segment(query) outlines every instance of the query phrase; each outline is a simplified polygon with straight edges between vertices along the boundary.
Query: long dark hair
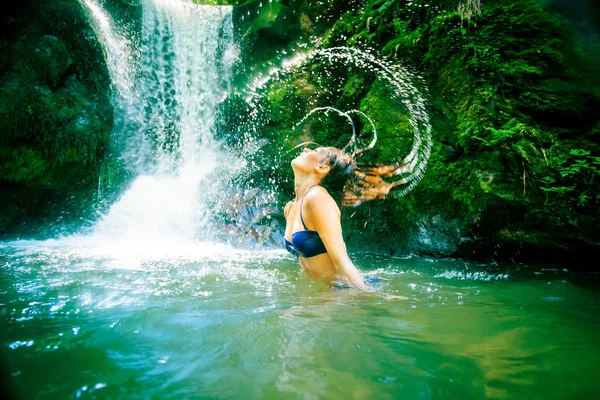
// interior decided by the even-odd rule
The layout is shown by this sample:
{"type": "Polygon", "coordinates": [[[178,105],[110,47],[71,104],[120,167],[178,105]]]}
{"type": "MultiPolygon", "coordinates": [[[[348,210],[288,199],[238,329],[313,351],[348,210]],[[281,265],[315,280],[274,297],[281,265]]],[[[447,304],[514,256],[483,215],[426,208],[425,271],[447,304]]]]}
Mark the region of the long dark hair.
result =
{"type": "Polygon", "coordinates": [[[324,161],[330,168],[328,174],[321,180],[320,185],[326,188],[337,203],[343,205],[347,183],[352,180],[356,166],[354,158],[341,150],[334,147],[327,147],[328,155],[324,161]]]}
{"type": "Polygon", "coordinates": [[[406,183],[407,179],[400,179],[389,183],[383,178],[389,178],[409,172],[411,168],[409,164],[401,161],[388,165],[380,164],[372,165],[358,164],[354,156],[347,154],[342,150],[332,147],[327,147],[328,156],[323,162],[330,166],[330,171],[321,181],[321,186],[325,187],[337,203],[343,206],[356,207],[365,201],[383,199],[390,194],[396,186],[406,183]]]}

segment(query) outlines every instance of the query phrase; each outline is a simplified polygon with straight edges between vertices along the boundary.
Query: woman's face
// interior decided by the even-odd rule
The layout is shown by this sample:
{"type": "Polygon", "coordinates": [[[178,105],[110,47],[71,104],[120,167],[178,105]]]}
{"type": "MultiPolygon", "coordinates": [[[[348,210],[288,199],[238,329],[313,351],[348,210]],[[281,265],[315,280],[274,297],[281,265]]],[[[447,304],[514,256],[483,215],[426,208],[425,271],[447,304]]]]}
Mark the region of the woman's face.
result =
{"type": "Polygon", "coordinates": [[[292,167],[295,169],[307,171],[311,171],[315,169],[315,167],[325,164],[329,156],[329,152],[326,148],[318,147],[313,149],[309,148],[304,148],[302,152],[292,161],[292,167]]]}

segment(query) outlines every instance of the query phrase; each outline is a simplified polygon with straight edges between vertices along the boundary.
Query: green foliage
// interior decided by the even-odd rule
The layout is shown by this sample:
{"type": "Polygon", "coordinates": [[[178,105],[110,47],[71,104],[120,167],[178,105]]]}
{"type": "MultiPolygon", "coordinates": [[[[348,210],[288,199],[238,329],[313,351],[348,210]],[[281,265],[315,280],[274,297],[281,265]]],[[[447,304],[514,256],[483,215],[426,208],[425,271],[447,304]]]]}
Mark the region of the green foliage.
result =
{"type": "MultiPolygon", "coordinates": [[[[423,222],[426,215],[441,215],[443,219],[460,221],[456,241],[463,235],[488,237],[491,243],[508,238],[501,231],[520,229],[527,232],[561,226],[563,234],[571,237],[598,236],[595,231],[583,231],[572,227],[585,225],[584,221],[598,217],[597,156],[600,152],[600,123],[597,111],[600,107],[599,41],[592,38],[587,43],[575,41],[572,26],[544,2],[535,0],[502,0],[481,3],[481,16],[476,12],[466,18],[455,1],[397,1],[371,0],[343,12],[322,35],[324,47],[349,46],[379,50],[382,55],[412,70],[421,71],[429,90],[429,109],[435,140],[426,177],[409,197],[370,203],[358,208],[354,217],[343,220],[351,227],[349,235],[356,231],[375,235],[408,238],[407,230],[423,222]],[[370,230],[361,224],[374,220],[383,231],[370,230]]],[[[386,101],[387,95],[357,70],[349,78],[334,105],[339,109],[360,108],[373,117],[381,136],[375,151],[371,152],[372,160],[387,161],[410,144],[410,131],[386,101]]],[[[332,126],[323,125],[310,130],[313,139],[319,136],[330,142],[341,134],[332,126]]],[[[294,110],[286,116],[278,116],[278,122],[294,124],[294,110]]],[[[283,129],[281,135],[299,134],[283,129]]],[[[283,101],[273,92],[273,102],[283,101]]]]}
{"type": "MultiPolygon", "coordinates": [[[[360,109],[372,118],[378,133],[378,137],[377,146],[372,150],[366,153],[363,158],[363,162],[370,163],[390,163],[397,160],[399,154],[408,154],[412,143],[412,138],[414,129],[410,123],[409,115],[400,107],[395,102],[388,90],[387,86],[378,81],[376,81],[360,103],[360,109]]],[[[365,124],[366,132],[361,136],[368,136],[363,139],[367,142],[371,139],[372,135],[369,125],[365,124]]]]}
{"type": "Polygon", "coordinates": [[[553,204],[558,198],[563,196],[566,194],[575,190],[575,186],[551,186],[557,181],[549,176],[545,176],[541,181],[542,185],[545,185],[540,189],[546,193],[546,199],[543,205],[553,204]],[[550,203],[551,195],[554,195],[551,202],[550,203]]]}
{"type": "Polygon", "coordinates": [[[600,157],[591,155],[591,152],[583,149],[571,149],[568,154],[558,165],[556,169],[559,176],[554,177],[550,176],[545,176],[542,180],[543,185],[542,189],[546,194],[546,205],[551,199],[550,194],[555,194],[551,201],[554,201],[568,192],[574,195],[568,200],[580,207],[597,206],[600,199],[600,191],[594,181],[600,173],[600,157]]]}
{"type": "Polygon", "coordinates": [[[573,149],[569,154],[575,158],[573,165],[566,167],[560,167],[558,170],[562,177],[566,177],[572,175],[580,174],[584,175],[583,179],[587,185],[593,183],[595,176],[599,174],[598,166],[600,166],[600,157],[594,156],[588,151],[580,149],[573,149]]]}

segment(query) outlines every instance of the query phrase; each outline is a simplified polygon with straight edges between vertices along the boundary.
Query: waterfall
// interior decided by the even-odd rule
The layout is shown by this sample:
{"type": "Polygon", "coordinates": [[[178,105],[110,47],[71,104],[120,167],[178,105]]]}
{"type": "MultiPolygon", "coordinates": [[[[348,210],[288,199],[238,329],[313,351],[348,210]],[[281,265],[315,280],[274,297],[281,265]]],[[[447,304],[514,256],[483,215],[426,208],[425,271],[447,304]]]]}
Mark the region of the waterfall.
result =
{"type": "Polygon", "coordinates": [[[115,24],[111,17],[103,8],[99,0],[80,0],[81,4],[88,10],[91,24],[103,48],[107,66],[111,80],[114,114],[113,129],[111,135],[111,153],[117,153],[121,163],[125,164],[127,169],[139,172],[145,154],[149,154],[149,144],[145,138],[134,133],[140,132],[141,122],[140,115],[138,111],[142,105],[142,99],[137,95],[138,89],[136,85],[138,84],[139,67],[136,59],[139,57],[139,49],[135,44],[131,30],[115,24]]]}
{"type": "Polygon", "coordinates": [[[217,105],[224,100],[230,91],[231,74],[234,57],[230,56],[234,47],[232,36],[231,7],[199,6],[168,0],[148,0],[143,11],[143,23],[142,80],[141,95],[145,100],[143,113],[145,137],[152,137],[155,144],[153,173],[171,173],[183,168],[212,167],[216,161],[216,145],[214,141],[217,105]]]}
{"type": "Polygon", "coordinates": [[[237,50],[233,39],[232,6],[201,6],[174,0],[143,0],[141,35],[137,48],[124,38],[111,22],[107,13],[93,0],[81,0],[90,11],[93,24],[105,50],[115,94],[115,124],[113,139],[121,161],[138,175],[131,186],[101,219],[95,228],[93,236],[114,240],[142,242],[150,246],[168,241],[211,240],[210,218],[215,206],[207,207],[207,203],[219,198],[219,187],[238,163],[233,156],[222,151],[215,137],[219,104],[230,94],[233,64],[237,58],[237,50]],[[226,173],[222,173],[221,165],[228,166],[226,173]]]}

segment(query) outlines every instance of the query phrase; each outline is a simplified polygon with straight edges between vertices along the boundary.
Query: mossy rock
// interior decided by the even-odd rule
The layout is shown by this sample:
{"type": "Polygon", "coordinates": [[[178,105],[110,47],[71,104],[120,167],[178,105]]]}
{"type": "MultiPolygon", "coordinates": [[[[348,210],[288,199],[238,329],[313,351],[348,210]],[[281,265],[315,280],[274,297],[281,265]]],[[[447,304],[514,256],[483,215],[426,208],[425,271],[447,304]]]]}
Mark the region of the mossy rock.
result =
{"type": "Polygon", "coordinates": [[[40,77],[40,80],[51,88],[56,88],[73,62],[70,57],[64,44],[61,40],[54,36],[50,35],[45,35],[39,41],[34,50],[32,58],[31,66],[40,77]]]}
{"type": "Polygon", "coordinates": [[[0,214],[0,235],[36,234],[57,220],[81,223],[80,217],[93,212],[94,193],[98,187],[98,176],[112,126],[113,112],[109,97],[110,80],[101,48],[78,2],[67,0],[57,0],[50,2],[30,2],[7,17],[11,27],[3,43],[6,57],[2,59],[0,74],[0,128],[3,132],[0,142],[0,185],[2,192],[0,202],[7,211],[0,214]]]}

